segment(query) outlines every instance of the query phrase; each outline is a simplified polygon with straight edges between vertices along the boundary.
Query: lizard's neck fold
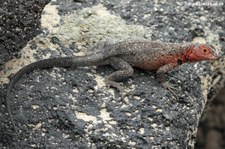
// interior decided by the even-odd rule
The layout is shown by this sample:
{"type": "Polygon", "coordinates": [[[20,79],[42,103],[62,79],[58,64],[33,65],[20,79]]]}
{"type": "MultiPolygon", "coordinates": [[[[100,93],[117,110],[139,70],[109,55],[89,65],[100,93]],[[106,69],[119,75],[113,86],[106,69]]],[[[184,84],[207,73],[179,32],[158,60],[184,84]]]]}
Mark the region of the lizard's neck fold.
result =
{"type": "Polygon", "coordinates": [[[194,44],[191,44],[187,45],[183,47],[185,49],[183,50],[184,52],[182,56],[182,63],[193,62],[192,57],[190,57],[191,53],[192,55],[193,49],[195,46],[194,44]]]}

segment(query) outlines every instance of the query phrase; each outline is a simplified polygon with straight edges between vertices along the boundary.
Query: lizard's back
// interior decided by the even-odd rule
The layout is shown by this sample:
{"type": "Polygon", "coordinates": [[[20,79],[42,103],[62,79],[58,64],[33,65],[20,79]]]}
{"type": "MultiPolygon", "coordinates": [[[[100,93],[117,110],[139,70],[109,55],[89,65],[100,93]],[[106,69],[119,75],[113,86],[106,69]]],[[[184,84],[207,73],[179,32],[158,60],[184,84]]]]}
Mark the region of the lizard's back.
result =
{"type": "Polygon", "coordinates": [[[154,41],[131,41],[129,42],[120,42],[116,44],[113,45],[107,49],[105,51],[108,55],[122,58],[124,60],[130,64],[130,65],[149,70],[155,70],[166,64],[171,63],[176,63],[178,59],[179,59],[183,52],[181,48],[180,49],[180,44],[170,43],[166,43],[154,41]]]}

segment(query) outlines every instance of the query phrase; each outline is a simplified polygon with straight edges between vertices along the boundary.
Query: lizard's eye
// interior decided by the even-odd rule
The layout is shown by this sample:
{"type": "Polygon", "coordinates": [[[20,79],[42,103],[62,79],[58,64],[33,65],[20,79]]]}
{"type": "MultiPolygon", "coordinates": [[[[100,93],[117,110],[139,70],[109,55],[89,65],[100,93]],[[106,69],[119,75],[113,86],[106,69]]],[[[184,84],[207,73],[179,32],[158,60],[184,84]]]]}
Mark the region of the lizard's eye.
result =
{"type": "Polygon", "coordinates": [[[206,54],[210,53],[210,50],[208,48],[204,47],[203,46],[202,50],[204,54],[206,54]]]}
{"type": "Polygon", "coordinates": [[[204,48],[203,47],[203,51],[204,53],[208,51],[208,49],[204,48]]]}

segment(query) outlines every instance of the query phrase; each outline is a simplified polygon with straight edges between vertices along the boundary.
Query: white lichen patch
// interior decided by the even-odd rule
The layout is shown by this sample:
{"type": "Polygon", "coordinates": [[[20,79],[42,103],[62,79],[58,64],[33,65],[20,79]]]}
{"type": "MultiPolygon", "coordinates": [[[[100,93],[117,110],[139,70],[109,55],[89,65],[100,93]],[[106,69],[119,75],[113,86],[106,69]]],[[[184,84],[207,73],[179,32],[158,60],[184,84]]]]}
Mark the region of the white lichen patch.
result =
{"type": "Polygon", "coordinates": [[[106,84],[104,78],[98,75],[94,75],[96,83],[97,83],[97,86],[93,87],[96,89],[102,88],[106,87],[106,84]]]}
{"type": "Polygon", "coordinates": [[[60,15],[59,17],[57,7],[56,5],[52,5],[51,1],[49,4],[47,4],[43,10],[43,13],[41,17],[41,25],[43,28],[47,28],[50,32],[54,32],[55,30],[56,28],[57,30],[56,26],[59,25],[60,21],[60,15]]]}
{"type": "Polygon", "coordinates": [[[38,105],[32,105],[32,109],[36,110],[37,109],[41,107],[38,105]]]}
{"type": "Polygon", "coordinates": [[[61,18],[62,19],[64,23],[53,33],[53,36],[57,36],[60,40],[61,41],[66,44],[69,44],[73,42],[79,42],[84,45],[89,44],[97,43],[100,41],[110,41],[130,39],[130,38],[143,39],[145,34],[147,33],[146,28],[140,25],[127,25],[126,21],[121,18],[121,17],[110,14],[110,13],[103,5],[99,4],[99,5],[91,7],[92,8],[85,8],[79,11],[75,11],[68,15],[61,18]]]}
{"type": "Polygon", "coordinates": [[[38,125],[37,123],[33,129],[34,130],[36,130],[41,128],[43,124],[42,123],[38,123],[38,125]]]}
{"type": "Polygon", "coordinates": [[[107,121],[109,121],[113,119],[113,118],[110,117],[110,113],[106,111],[108,110],[105,108],[104,108],[100,110],[100,115],[99,116],[102,120],[102,122],[107,123],[107,121]]]}
{"type": "Polygon", "coordinates": [[[75,111],[75,114],[78,119],[81,119],[87,122],[93,121],[91,122],[96,123],[97,123],[97,118],[96,117],[91,115],[87,115],[86,113],[75,111]]]}
{"type": "Polygon", "coordinates": [[[212,30],[207,27],[206,27],[204,31],[205,31],[206,36],[206,40],[208,44],[209,43],[213,45],[216,49],[215,49],[217,54],[220,55],[221,55],[222,51],[221,53],[221,46],[219,42],[220,41],[218,32],[221,31],[222,33],[223,31],[224,30],[220,27],[221,28],[217,30],[219,31],[217,32],[212,31],[212,30]]]}
{"type": "Polygon", "coordinates": [[[143,127],[139,128],[139,130],[140,134],[144,134],[145,130],[144,127],[143,127]]]}
{"type": "Polygon", "coordinates": [[[202,37],[195,37],[193,40],[193,42],[198,43],[205,44],[206,42],[206,40],[202,37]]]}
{"type": "Polygon", "coordinates": [[[10,74],[13,74],[17,72],[24,66],[30,64],[30,63],[35,61],[35,60],[32,55],[36,52],[35,51],[30,49],[29,44],[28,42],[28,45],[26,47],[25,46],[21,52],[21,58],[17,59],[13,59],[4,64],[4,68],[1,72],[0,70],[0,82],[1,84],[8,83],[9,81],[8,76],[10,76],[10,74]]]}

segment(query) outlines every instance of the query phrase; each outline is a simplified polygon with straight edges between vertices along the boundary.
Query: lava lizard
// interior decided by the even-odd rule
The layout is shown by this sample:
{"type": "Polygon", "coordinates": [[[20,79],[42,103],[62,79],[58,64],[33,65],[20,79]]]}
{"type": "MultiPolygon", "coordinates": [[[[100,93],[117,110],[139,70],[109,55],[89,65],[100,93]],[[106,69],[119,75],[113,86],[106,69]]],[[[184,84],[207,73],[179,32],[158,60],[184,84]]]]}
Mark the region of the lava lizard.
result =
{"type": "Polygon", "coordinates": [[[118,87],[116,81],[120,81],[133,75],[133,67],[137,67],[146,70],[157,70],[157,74],[159,75],[163,74],[184,63],[198,62],[204,60],[215,60],[220,56],[213,46],[205,44],[191,43],[184,43],[180,44],[172,43],[168,43],[156,41],[125,41],[114,44],[104,44],[99,51],[93,54],[85,56],[64,57],[44,59],[30,64],[24,67],[15,74],[11,79],[7,89],[6,100],[6,104],[9,116],[9,117],[18,138],[18,132],[16,128],[15,123],[13,119],[11,109],[9,105],[10,95],[12,88],[23,75],[32,71],[35,69],[41,69],[55,67],[70,67],[74,68],[78,67],[91,66],[110,65],[117,70],[111,74],[105,80],[112,85],[118,87]]]}

